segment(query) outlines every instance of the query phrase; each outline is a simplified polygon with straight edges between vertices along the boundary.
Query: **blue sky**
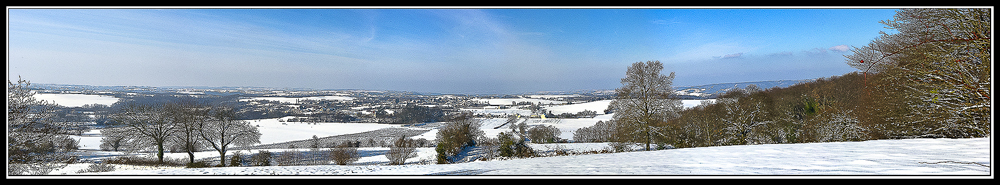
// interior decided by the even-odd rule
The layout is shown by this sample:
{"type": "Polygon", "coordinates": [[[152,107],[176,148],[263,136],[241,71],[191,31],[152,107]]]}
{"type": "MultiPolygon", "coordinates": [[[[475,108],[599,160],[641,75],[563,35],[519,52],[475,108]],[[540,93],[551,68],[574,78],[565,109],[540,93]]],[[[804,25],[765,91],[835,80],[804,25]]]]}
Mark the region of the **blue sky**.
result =
{"type": "Polygon", "coordinates": [[[664,73],[675,72],[674,87],[718,83],[815,78],[841,75],[855,70],[843,62],[851,46],[861,47],[877,37],[880,31],[890,32],[878,21],[892,19],[895,9],[867,8],[832,9],[820,8],[727,9],[675,8],[477,8],[327,9],[249,8],[212,9],[21,9],[8,7],[8,79],[15,81],[19,76],[34,83],[97,85],[185,86],[239,86],[340,89],[395,90],[440,93],[517,93],[543,91],[562,91],[618,88],[630,63],[657,60],[665,64],[664,73]]]}

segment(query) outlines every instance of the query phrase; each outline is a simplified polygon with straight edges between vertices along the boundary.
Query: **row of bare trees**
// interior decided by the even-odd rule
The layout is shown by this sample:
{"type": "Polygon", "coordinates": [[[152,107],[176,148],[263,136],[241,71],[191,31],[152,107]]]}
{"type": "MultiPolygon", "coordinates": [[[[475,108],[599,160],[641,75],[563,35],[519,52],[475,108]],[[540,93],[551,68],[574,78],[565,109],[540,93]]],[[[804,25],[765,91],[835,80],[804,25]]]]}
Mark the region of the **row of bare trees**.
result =
{"type": "Polygon", "coordinates": [[[194,163],[194,152],[204,149],[211,148],[220,153],[220,166],[225,166],[226,153],[231,147],[252,145],[258,143],[261,135],[257,128],[251,125],[246,120],[237,120],[238,116],[233,107],[221,105],[211,105],[188,100],[179,101],[163,104],[143,104],[126,101],[112,117],[115,124],[103,130],[102,148],[106,149],[132,151],[156,151],[158,159],[162,164],[165,146],[175,145],[182,146],[183,150],[189,154],[189,163],[194,163]]]}

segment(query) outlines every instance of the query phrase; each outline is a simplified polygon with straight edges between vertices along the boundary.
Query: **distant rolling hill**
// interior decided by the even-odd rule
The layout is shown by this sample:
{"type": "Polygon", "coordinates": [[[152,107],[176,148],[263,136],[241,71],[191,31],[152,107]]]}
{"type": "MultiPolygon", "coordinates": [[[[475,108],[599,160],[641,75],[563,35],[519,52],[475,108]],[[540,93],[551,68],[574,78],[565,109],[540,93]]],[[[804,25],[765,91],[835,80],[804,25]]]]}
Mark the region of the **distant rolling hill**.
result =
{"type": "MultiPolygon", "coordinates": [[[[673,87],[678,98],[691,100],[708,99],[712,99],[723,93],[736,88],[744,88],[752,84],[757,86],[762,89],[768,89],[776,87],[783,88],[801,83],[815,81],[815,79],[806,79],[802,80],[785,80],[767,81],[745,82],[724,83],[693,86],[673,87]]],[[[614,98],[615,94],[615,89],[605,89],[603,90],[589,90],[567,91],[545,91],[528,93],[516,94],[528,97],[532,95],[583,95],[610,98],[614,98]]]]}
{"type": "Polygon", "coordinates": [[[747,82],[726,83],[702,85],[698,86],[675,87],[676,93],[678,95],[683,99],[710,99],[730,90],[740,88],[744,88],[752,84],[757,86],[761,89],[767,89],[775,87],[783,88],[801,83],[814,81],[816,79],[808,79],[804,80],[785,80],[769,81],[747,82]]]}

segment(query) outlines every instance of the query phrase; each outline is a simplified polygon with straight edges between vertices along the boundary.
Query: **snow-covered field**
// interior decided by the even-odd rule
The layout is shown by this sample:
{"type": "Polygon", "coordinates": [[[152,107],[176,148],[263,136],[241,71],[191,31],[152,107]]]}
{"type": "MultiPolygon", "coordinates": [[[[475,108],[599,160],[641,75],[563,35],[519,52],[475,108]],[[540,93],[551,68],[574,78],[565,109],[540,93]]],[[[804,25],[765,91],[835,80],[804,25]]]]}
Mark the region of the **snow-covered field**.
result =
{"type": "Polygon", "coordinates": [[[262,119],[258,120],[251,120],[248,122],[252,125],[257,126],[262,135],[260,139],[261,144],[269,144],[290,141],[311,139],[313,135],[320,137],[357,133],[392,127],[400,127],[400,125],[381,124],[371,123],[319,123],[313,124],[302,122],[279,122],[278,119],[262,119]]]}
{"type": "Polygon", "coordinates": [[[315,101],[324,100],[329,100],[340,101],[353,100],[353,97],[339,96],[316,96],[314,97],[303,97],[299,98],[281,97],[257,97],[241,99],[240,101],[254,101],[258,100],[277,101],[285,103],[296,103],[300,100],[317,100],[315,101]]]}
{"type": "Polygon", "coordinates": [[[570,95],[528,95],[526,96],[530,98],[543,99],[555,99],[573,97],[579,97],[581,96],[577,94],[574,94],[570,95]]]}
{"type": "Polygon", "coordinates": [[[699,105],[703,102],[714,103],[715,99],[708,99],[704,100],[681,100],[684,108],[691,108],[699,105]]]}
{"type": "Polygon", "coordinates": [[[597,114],[604,114],[604,110],[608,108],[608,106],[612,100],[601,100],[597,101],[583,103],[579,103],[567,105],[558,105],[545,107],[545,110],[551,111],[553,114],[572,113],[576,113],[588,110],[597,112],[597,114]]]}
{"type": "Polygon", "coordinates": [[[56,94],[42,93],[38,93],[33,96],[37,99],[47,101],[67,107],[78,107],[82,106],[86,104],[96,104],[111,105],[120,99],[110,96],[100,95],[74,94],[56,94]]]}
{"type": "Polygon", "coordinates": [[[973,138],[969,139],[917,139],[799,144],[778,144],[692,148],[652,151],[580,155],[472,162],[456,164],[367,165],[324,165],[281,167],[240,167],[142,170],[122,170],[111,172],[93,173],[85,175],[328,175],[470,175],[531,176],[540,175],[555,176],[568,175],[575,178],[595,175],[657,177],[676,177],[686,175],[714,175],[733,176],[756,175],[790,175],[794,177],[816,175],[879,175],[913,177],[935,177],[959,175],[959,177],[992,178],[991,138],[973,138]]]}

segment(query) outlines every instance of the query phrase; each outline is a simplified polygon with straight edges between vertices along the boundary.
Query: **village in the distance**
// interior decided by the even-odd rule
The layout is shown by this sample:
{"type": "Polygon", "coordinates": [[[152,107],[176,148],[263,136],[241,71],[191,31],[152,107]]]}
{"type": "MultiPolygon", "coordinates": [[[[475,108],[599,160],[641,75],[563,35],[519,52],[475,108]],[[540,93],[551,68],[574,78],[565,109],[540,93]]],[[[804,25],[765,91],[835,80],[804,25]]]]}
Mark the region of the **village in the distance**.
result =
{"type": "MultiPolygon", "coordinates": [[[[114,109],[114,102],[135,101],[145,103],[167,102],[179,99],[190,99],[207,102],[227,102],[238,110],[242,119],[264,119],[294,116],[297,122],[380,123],[412,123],[444,120],[426,120],[464,111],[475,113],[476,117],[505,117],[510,114],[519,114],[530,117],[567,118],[591,118],[598,114],[605,114],[607,110],[605,106],[614,98],[614,90],[551,91],[515,94],[447,94],[376,90],[321,90],[302,88],[228,87],[161,87],[139,86],[106,86],[47,84],[32,84],[32,88],[40,95],[54,101],[60,96],[75,95],[77,99],[102,99],[109,103],[97,104],[69,105],[65,102],[52,102],[60,105],[58,115],[62,120],[101,124],[114,109]],[[573,112],[545,108],[554,106],[579,104],[596,103],[597,107],[573,112]],[[392,116],[405,111],[408,116],[392,116]]],[[[782,80],[771,81],[716,84],[675,88],[677,98],[694,102],[711,99],[721,93],[734,88],[743,88],[750,84],[763,88],[784,87],[811,80],[782,80]]]]}

